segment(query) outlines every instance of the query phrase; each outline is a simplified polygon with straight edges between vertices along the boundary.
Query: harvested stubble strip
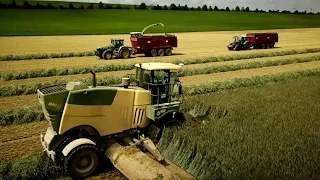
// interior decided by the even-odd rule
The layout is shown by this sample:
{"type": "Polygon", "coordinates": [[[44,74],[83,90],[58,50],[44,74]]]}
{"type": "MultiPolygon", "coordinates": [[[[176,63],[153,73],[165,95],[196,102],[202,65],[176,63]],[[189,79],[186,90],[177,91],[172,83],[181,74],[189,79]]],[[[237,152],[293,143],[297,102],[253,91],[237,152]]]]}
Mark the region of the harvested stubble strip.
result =
{"type": "MultiPolygon", "coordinates": [[[[8,81],[9,80],[21,79],[41,77],[60,76],[70,75],[75,74],[86,74],[93,70],[96,72],[120,71],[123,70],[130,70],[134,69],[134,65],[136,62],[131,61],[126,64],[110,64],[102,66],[85,67],[75,68],[65,69],[67,68],[59,68],[43,69],[33,70],[25,72],[20,72],[12,73],[14,72],[6,73],[0,73],[1,79],[8,81]]],[[[292,50],[288,51],[270,52],[264,53],[246,54],[242,54],[231,56],[226,56],[210,57],[198,59],[173,60],[166,62],[171,62],[176,64],[180,63],[184,63],[185,65],[192,64],[196,64],[214,62],[227,61],[231,61],[244,59],[248,59],[265,57],[284,56],[286,55],[301,54],[320,52],[320,48],[314,48],[312,49],[292,50]]]]}
{"type": "MultiPolygon", "coordinates": [[[[274,57],[255,59],[245,60],[227,61],[210,63],[191,65],[187,65],[183,71],[179,73],[180,77],[196,75],[203,74],[208,74],[221,72],[234,71],[242,69],[248,69],[275,66],[297,63],[302,63],[307,62],[316,61],[320,60],[320,53],[311,53],[313,54],[292,55],[286,56],[274,57]]],[[[68,83],[64,80],[57,81],[50,83],[45,83],[29,84],[25,85],[21,84],[21,80],[14,81],[20,83],[17,85],[4,86],[0,87],[0,97],[6,97],[11,96],[32,94],[36,93],[36,90],[42,86],[52,85],[58,83],[68,83]]],[[[103,85],[120,84],[122,76],[128,73],[134,73],[134,71],[118,71],[118,73],[114,73],[107,72],[98,74],[111,74],[119,76],[103,76],[98,78],[98,84],[103,85]]],[[[88,77],[84,79],[77,78],[81,81],[85,83],[91,84],[91,76],[89,79],[88,77]]],[[[10,81],[5,81],[1,84],[10,84],[10,81]]],[[[74,78],[78,76],[73,75],[74,78]]],[[[30,81],[32,79],[25,79],[30,81]]]]}
{"type": "MultiPolygon", "coordinates": [[[[292,79],[305,76],[320,76],[320,62],[310,62],[308,63],[296,64],[273,67],[261,68],[228,72],[206,75],[190,76],[181,78],[182,83],[186,85],[183,88],[184,94],[187,95],[199,94],[213,92],[226,89],[230,89],[264,84],[268,82],[281,81],[292,79]]],[[[40,121],[44,119],[41,114],[43,113],[38,105],[37,107],[37,95],[28,95],[26,96],[22,96],[8,97],[11,99],[5,98],[1,98],[6,101],[1,104],[0,108],[4,109],[8,109],[9,105],[17,101],[34,102],[27,105],[35,107],[30,110],[38,113],[33,114],[37,118],[32,121],[40,121]]],[[[0,112],[2,115],[2,117],[11,117],[7,118],[0,119],[0,121],[3,125],[16,124],[22,124],[30,121],[22,119],[15,119],[15,117],[23,116],[21,109],[25,107],[17,102],[17,106],[12,107],[9,115],[6,114],[6,112],[0,112]],[[13,116],[10,114],[16,114],[18,115],[13,116]]]]}
{"type": "Polygon", "coordinates": [[[78,57],[89,56],[93,56],[94,54],[94,52],[89,51],[87,52],[78,52],[60,53],[44,53],[34,54],[16,55],[0,55],[0,61],[7,61],[24,60],[41,59],[61,58],[72,57],[78,57]]]}

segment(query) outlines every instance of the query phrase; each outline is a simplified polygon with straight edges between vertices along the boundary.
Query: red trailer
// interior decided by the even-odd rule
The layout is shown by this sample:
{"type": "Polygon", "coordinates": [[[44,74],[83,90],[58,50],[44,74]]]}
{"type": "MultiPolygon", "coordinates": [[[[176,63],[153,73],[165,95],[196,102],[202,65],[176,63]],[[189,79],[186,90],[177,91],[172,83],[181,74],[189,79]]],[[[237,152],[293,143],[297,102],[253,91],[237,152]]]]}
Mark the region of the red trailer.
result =
{"type": "Polygon", "coordinates": [[[249,42],[250,42],[254,49],[258,49],[263,48],[261,49],[269,48],[273,48],[276,42],[278,42],[278,33],[247,33],[246,37],[249,42]]]}
{"type": "Polygon", "coordinates": [[[161,23],[156,23],[158,24],[153,24],[148,26],[144,28],[142,32],[132,32],[130,33],[131,37],[130,38],[132,46],[132,53],[135,54],[144,54],[147,56],[153,56],[151,57],[160,56],[164,56],[164,55],[168,56],[172,55],[172,51],[174,47],[177,47],[177,42],[178,44],[177,37],[174,35],[170,35],[165,33],[165,35],[151,35],[153,36],[144,35],[144,31],[150,27],[160,25],[164,27],[165,26],[161,23]]]}
{"type": "Polygon", "coordinates": [[[276,42],[278,42],[278,33],[247,33],[246,36],[234,36],[234,41],[227,46],[229,50],[234,50],[238,51],[239,50],[248,50],[252,47],[255,49],[260,49],[260,48],[264,49],[269,48],[273,48],[276,42]]]}

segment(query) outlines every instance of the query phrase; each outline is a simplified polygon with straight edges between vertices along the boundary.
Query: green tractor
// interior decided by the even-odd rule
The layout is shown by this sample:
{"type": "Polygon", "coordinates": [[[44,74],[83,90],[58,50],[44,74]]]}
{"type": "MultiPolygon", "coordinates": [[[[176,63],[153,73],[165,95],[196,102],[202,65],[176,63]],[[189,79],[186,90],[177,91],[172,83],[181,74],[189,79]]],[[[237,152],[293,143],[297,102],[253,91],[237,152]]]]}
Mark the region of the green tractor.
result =
{"type": "Polygon", "coordinates": [[[132,52],[132,48],[127,46],[124,46],[124,39],[111,39],[111,45],[107,46],[99,47],[94,51],[95,55],[101,58],[102,59],[112,59],[112,57],[124,59],[129,58],[132,52]]]}
{"type": "Polygon", "coordinates": [[[237,50],[235,51],[244,50],[249,50],[251,47],[252,46],[250,41],[247,40],[247,37],[243,36],[235,36],[233,37],[234,41],[227,46],[229,50],[237,50]]]}

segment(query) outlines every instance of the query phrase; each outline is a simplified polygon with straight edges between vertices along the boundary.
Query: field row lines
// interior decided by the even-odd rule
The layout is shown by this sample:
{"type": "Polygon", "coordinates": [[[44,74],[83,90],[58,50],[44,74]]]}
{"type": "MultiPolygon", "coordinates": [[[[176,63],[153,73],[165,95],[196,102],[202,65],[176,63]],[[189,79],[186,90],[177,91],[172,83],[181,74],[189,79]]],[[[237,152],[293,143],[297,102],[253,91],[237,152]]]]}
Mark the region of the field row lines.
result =
{"type": "MultiPolygon", "coordinates": [[[[287,65],[276,67],[271,67],[247,70],[244,70],[232,72],[233,75],[231,76],[224,73],[221,74],[222,78],[216,78],[212,79],[212,77],[217,77],[219,74],[215,74],[208,78],[208,76],[199,75],[193,79],[184,79],[183,83],[189,84],[186,87],[187,95],[198,94],[212,92],[212,90],[216,91],[218,89],[210,89],[220,82],[229,82],[230,89],[234,88],[239,87],[239,81],[241,87],[241,79],[245,80],[243,82],[246,86],[246,81],[248,81],[248,84],[252,83],[251,79],[259,84],[268,82],[273,82],[272,78],[276,78],[276,80],[279,75],[279,80],[284,80],[299,77],[299,73],[297,74],[284,74],[287,73],[291,73],[302,72],[302,76],[315,75],[320,76],[320,62],[310,62],[308,63],[287,65]],[[233,82],[236,85],[232,85],[233,82]]],[[[47,122],[32,122],[34,123],[29,123],[4,127],[0,127],[0,133],[9,135],[6,137],[2,137],[1,140],[0,150],[3,149],[0,154],[0,160],[8,160],[12,159],[17,158],[26,153],[40,151],[41,147],[39,143],[39,134],[44,132],[47,126],[47,122]],[[24,140],[28,135],[33,141],[29,141],[24,140]],[[27,148],[18,148],[20,147],[29,147],[27,148]],[[20,143],[12,143],[18,141],[20,143]],[[16,135],[20,136],[17,139],[16,135]],[[2,148],[6,148],[5,150],[2,148]]],[[[38,98],[34,95],[29,96],[21,96],[21,100],[27,102],[31,105],[31,101],[38,98]]],[[[222,89],[228,88],[228,84],[220,84],[222,89]]],[[[192,78],[191,76],[186,78],[192,78]]],[[[20,107],[14,107],[17,109],[20,107]]]]}
{"type": "MultiPolygon", "coordinates": [[[[315,62],[310,62],[293,64],[277,66],[259,68],[251,69],[247,69],[235,71],[216,73],[210,74],[198,75],[182,77],[180,79],[183,85],[193,85],[210,82],[219,82],[229,80],[233,78],[246,78],[251,76],[260,75],[266,75],[276,73],[280,73],[293,71],[300,70],[305,70],[320,67],[320,61],[313,61],[315,62]]],[[[30,95],[5,97],[1,98],[0,109],[5,110],[19,108],[26,106],[35,105],[39,102],[35,93],[30,95]]]]}
{"type": "MultiPolygon", "coordinates": [[[[8,80],[23,79],[40,77],[61,76],[76,74],[88,74],[93,68],[95,72],[106,72],[113,71],[130,70],[134,69],[134,64],[146,62],[146,61],[141,60],[139,61],[129,61],[128,63],[118,62],[118,64],[112,64],[110,63],[99,66],[95,66],[87,67],[89,66],[81,67],[64,68],[57,66],[59,68],[52,67],[52,63],[46,65],[50,67],[45,70],[43,66],[40,70],[38,64],[36,69],[30,69],[28,65],[16,67],[16,68],[8,65],[3,68],[0,74],[2,80],[8,80]]],[[[206,63],[213,62],[227,61],[231,61],[245,59],[249,59],[266,57],[270,57],[291,55],[298,54],[303,54],[320,52],[320,48],[312,48],[314,49],[309,49],[295,50],[274,52],[236,55],[232,56],[221,56],[211,57],[196,59],[187,59],[181,60],[169,59],[168,61],[162,60],[160,62],[169,62],[177,64],[180,63],[184,63],[185,65],[206,63]]],[[[66,64],[66,62],[63,63],[66,64]]]]}
{"type": "MultiPolygon", "coordinates": [[[[208,63],[190,65],[186,65],[183,70],[179,72],[179,76],[183,77],[204,74],[209,74],[222,72],[235,71],[243,69],[249,69],[289,64],[300,63],[315,61],[320,60],[320,53],[311,53],[309,54],[303,54],[273,57],[242,60],[227,61],[208,63]]],[[[52,80],[59,77],[51,77],[52,81],[48,81],[49,78],[43,78],[18,80],[0,82],[0,97],[4,97],[22,95],[32,94],[36,93],[36,90],[42,86],[52,85],[58,83],[67,83],[67,81],[59,79],[52,80]],[[31,82],[29,85],[22,82],[31,82]],[[46,80],[45,83],[41,83],[41,79],[42,81],[46,80]]],[[[98,73],[98,76],[106,74],[107,76],[98,77],[97,85],[105,84],[109,85],[114,84],[121,84],[121,77],[125,75],[130,73],[134,73],[134,70],[127,70],[125,71],[110,72],[102,73],[98,73]]],[[[91,83],[92,79],[87,77],[80,79],[82,78],[73,75],[72,77],[80,80],[85,83],[91,83]]]]}

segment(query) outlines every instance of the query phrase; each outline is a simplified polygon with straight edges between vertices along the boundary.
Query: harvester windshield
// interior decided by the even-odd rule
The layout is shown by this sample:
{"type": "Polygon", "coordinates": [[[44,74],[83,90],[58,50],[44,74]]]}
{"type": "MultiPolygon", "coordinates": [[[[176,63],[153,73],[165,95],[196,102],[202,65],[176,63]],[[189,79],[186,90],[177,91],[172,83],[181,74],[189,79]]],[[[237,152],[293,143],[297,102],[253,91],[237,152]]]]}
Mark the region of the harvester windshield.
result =
{"type": "Polygon", "coordinates": [[[152,104],[155,104],[170,103],[173,90],[175,85],[179,84],[179,79],[177,75],[177,73],[182,67],[181,65],[177,65],[169,63],[145,63],[141,64],[136,64],[136,77],[138,85],[139,86],[145,89],[147,89],[151,91],[152,100],[152,104]]]}

